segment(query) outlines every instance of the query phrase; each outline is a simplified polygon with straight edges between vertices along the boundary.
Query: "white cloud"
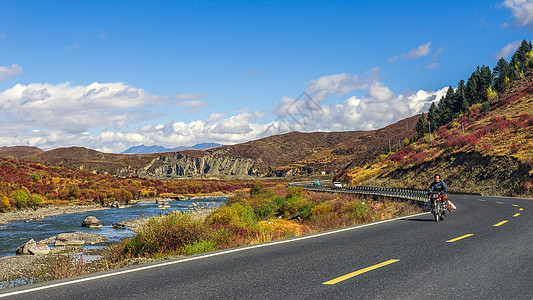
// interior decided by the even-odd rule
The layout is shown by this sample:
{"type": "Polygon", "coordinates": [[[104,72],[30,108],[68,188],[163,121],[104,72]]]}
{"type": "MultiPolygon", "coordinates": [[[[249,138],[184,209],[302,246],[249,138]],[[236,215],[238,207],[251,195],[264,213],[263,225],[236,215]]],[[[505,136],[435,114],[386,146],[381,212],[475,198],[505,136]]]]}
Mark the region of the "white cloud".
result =
{"type": "Polygon", "coordinates": [[[194,100],[203,99],[207,97],[209,95],[205,94],[194,94],[190,93],[192,94],[182,94],[174,96],[173,98],[177,100],[194,100]]]}
{"type": "Polygon", "coordinates": [[[521,40],[517,40],[508,44],[501,49],[497,52],[494,55],[495,60],[498,60],[503,57],[505,59],[507,59],[519,46],[521,42],[521,40]]]}
{"type": "Polygon", "coordinates": [[[13,77],[23,72],[23,70],[19,65],[13,64],[12,65],[8,67],[2,66],[0,66],[0,81],[4,81],[8,80],[13,77]]]}
{"type": "Polygon", "coordinates": [[[376,129],[426,110],[431,102],[439,99],[446,93],[447,87],[437,91],[422,91],[399,94],[395,93],[379,80],[378,70],[372,70],[363,75],[335,74],[308,81],[306,92],[299,98],[284,97],[275,106],[273,115],[279,118],[271,122],[265,113],[260,111],[231,114],[223,112],[215,113],[204,119],[189,122],[171,121],[162,124],[148,117],[151,107],[164,107],[170,109],[177,106],[193,109],[206,105],[193,94],[168,97],[152,95],[141,89],[122,83],[95,83],[85,86],[76,86],[66,83],[56,85],[42,84],[17,85],[0,93],[0,139],[4,145],[19,145],[28,143],[46,149],[75,145],[79,145],[102,151],[119,152],[131,146],[141,144],[155,144],[169,147],[183,145],[190,145],[200,142],[214,142],[229,144],[244,142],[275,134],[291,131],[331,131],[376,129]],[[366,97],[346,97],[340,104],[328,104],[323,98],[333,93],[340,97],[356,89],[366,90],[366,97]]]}
{"type": "MultiPolygon", "coordinates": [[[[506,0],[500,4],[510,9],[515,19],[514,24],[516,26],[524,26],[530,28],[528,29],[533,29],[533,0],[506,0]]],[[[508,26],[505,23],[504,26],[508,26]]]]}
{"type": "Polygon", "coordinates": [[[0,35],[0,39],[2,39],[6,37],[8,35],[5,33],[1,34],[0,35]]]}
{"type": "Polygon", "coordinates": [[[433,69],[437,70],[440,66],[440,63],[436,62],[434,62],[429,64],[425,67],[428,69],[433,69]]]}
{"type": "Polygon", "coordinates": [[[196,100],[188,100],[190,101],[185,101],[177,102],[174,106],[184,107],[183,112],[187,112],[192,113],[200,111],[210,106],[210,104],[204,101],[196,100]]]}
{"type": "Polygon", "coordinates": [[[427,43],[416,48],[411,50],[407,55],[408,58],[414,58],[428,55],[430,52],[431,41],[427,43]]]}
{"type": "Polygon", "coordinates": [[[389,88],[385,86],[381,83],[377,81],[373,83],[372,84],[368,91],[368,96],[371,98],[381,101],[387,101],[394,97],[395,94],[389,88]]]}
{"type": "MultiPolygon", "coordinates": [[[[413,59],[418,57],[425,56],[429,54],[431,50],[431,41],[427,42],[429,43],[424,44],[412,49],[407,53],[403,53],[389,58],[389,62],[395,62],[401,59],[413,59]]],[[[437,51],[437,54],[442,51],[440,47],[437,51]]]]}

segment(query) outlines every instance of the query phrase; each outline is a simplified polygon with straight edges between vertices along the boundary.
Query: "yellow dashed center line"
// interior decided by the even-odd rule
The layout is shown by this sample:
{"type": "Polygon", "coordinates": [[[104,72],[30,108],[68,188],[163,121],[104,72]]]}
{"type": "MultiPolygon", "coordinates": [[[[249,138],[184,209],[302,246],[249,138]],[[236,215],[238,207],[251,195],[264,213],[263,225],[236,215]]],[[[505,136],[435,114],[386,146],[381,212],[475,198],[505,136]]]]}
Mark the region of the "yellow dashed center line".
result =
{"type": "Polygon", "coordinates": [[[514,204],[511,206],[518,207],[519,207],[519,205],[514,204]]]}
{"type": "Polygon", "coordinates": [[[495,202],[498,204],[505,204],[502,202],[495,202]]]}
{"type": "Polygon", "coordinates": [[[322,284],[328,285],[332,285],[345,280],[356,276],[367,272],[373,270],[377,269],[382,267],[396,262],[400,260],[398,259],[392,259],[382,263],[371,266],[351,273],[342,276],[325,282],[322,284]]]}
{"type": "Polygon", "coordinates": [[[523,208],[518,209],[521,211],[523,211],[523,208]]]}
{"type": "Polygon", "coordinates": [[[462,236],[446,241],[447,243],[451,243],[462,239],[467,238],[471,236],[473,236],[473,234],[467,234],[462,236]]]}
{"type": "Polygon", "coordinates": [[[478,201],[486,202],[485,201],[487,200],[482,199],[478,199],[478,201]]]}
{"type": "Polygon", "coordinates": [[[508,222],[506,219],[505,221],[503,221],[493,225],[495,227],[497,227],[504,224],[508,222]]]}
{"type": "Polygon", "coordinates": [[[513,217],[517,217],[521,214],[519,213],[517,213],[513,215],[513,217]]]}

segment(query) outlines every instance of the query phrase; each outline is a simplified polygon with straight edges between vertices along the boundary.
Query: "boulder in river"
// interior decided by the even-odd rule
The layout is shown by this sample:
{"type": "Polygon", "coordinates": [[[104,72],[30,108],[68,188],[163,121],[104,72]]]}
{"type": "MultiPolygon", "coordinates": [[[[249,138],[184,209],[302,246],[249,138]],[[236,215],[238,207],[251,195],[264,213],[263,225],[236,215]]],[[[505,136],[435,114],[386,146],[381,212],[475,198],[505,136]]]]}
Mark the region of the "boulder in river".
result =
{"type": "Polygon", "coordinates": [[[99,228],[103,227],[103,225],[100,220],[93,216],[88,216],[82,223],[82,227],[95,228],[99,228]]]}
{"type": "Polygon", "coordinates": [[[70,232],[68,233],[62,233],[56,236],[50,237],[46,239],[39,241],[39,242],[47,244],[53,244],[57,247],[66,246],[82,246],[85,244],[99,244],[105,242],[108,238],[98,235],[89,233],[77,232],[70,232]]]}
{"type": "Polygon", "coordinates": [[[32,239],[20,246],[16,248],[16,254],[21,255],[42,255],[50,253],[50,249],[46,244],[42,243],[37,243],[32,239]]]}

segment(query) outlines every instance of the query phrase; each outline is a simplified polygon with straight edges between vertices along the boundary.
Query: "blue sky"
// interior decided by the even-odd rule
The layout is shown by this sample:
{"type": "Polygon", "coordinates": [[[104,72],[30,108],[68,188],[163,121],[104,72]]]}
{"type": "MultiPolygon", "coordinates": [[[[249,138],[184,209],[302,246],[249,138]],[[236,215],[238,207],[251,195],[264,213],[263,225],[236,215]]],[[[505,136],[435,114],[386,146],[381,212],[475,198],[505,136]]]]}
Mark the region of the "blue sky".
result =
{"type": "Polygon", "coordinates": [[[356,130],[379,128],[426,110],[431,101],[438,100],[448,86],[468,77],[477,65],[495,66],[497,54],[508,55],[516,49],[517,42],[530,36],[533,25],[533,1],[517,0],[495,1],[285,1],[159,1],[155,2],[127,1],[7,1],[0,1],[0,146],[28,144],[47,149],[77,145],[110,152],[119,152],[138,144],[171,146],[190,145],[200,142],[238,143],[292,130],[315,131],[356,130]]]}

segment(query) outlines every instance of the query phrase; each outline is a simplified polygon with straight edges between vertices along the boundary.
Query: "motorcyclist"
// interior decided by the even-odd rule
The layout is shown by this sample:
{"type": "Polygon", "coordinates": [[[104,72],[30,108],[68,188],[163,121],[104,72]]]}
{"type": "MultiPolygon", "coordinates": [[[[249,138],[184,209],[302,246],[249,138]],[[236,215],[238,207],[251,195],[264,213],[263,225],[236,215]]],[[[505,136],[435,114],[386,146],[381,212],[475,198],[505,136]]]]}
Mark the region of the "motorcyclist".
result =
{"type": "Polygon", "coordinates": [[[447,198],[447,186],[445,182],[440,179],[440,175],[439,174],[435,174],[434,179],[429,188],[429,193],[441,193],[442,196],[446,202],[446,207],[449,207],[449,202],[447,198]]]}

